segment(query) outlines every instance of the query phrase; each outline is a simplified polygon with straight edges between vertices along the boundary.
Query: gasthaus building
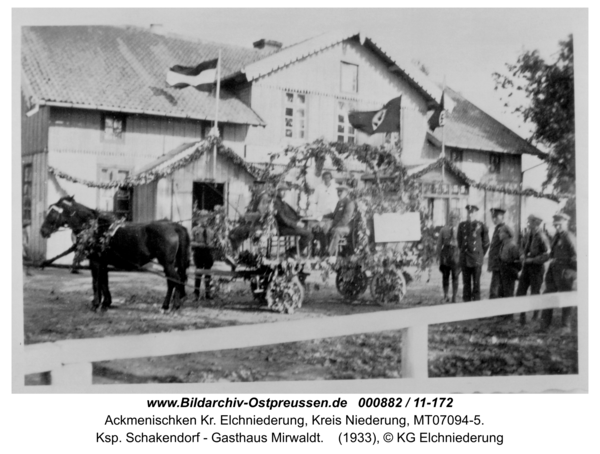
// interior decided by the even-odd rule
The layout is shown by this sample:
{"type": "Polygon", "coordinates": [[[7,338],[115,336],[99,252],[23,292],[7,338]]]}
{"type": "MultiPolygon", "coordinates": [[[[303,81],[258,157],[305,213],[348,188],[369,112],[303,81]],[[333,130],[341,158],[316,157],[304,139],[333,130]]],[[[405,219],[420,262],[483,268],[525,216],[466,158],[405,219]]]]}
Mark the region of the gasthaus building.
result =
{"type": "MultiPolygon", "coordinates": [[[[104,26],[23,27],[21,64],[22,136],[21,140],[23,225],[30,256],[35,260],[51,257],[67,249],[72,243],[70,232],[60,232],[45,241],[38,233],[47,207],[64,195],[75,195],[76,200],[90,207],[117,212],[136,222],[165,218],[181,222],[190,229],[193,206],[208,210],[223,204],[233,219],[243,213],[250,198],[250,189],[262,164],[268,162],[272,153],[281,153],[287,145],[298,145],[318,139],[378,145],[387,140],[383,134],[369,136],[351,127],[347,114],[353,110],[376,110],[391,99],[402,96],[400,140],[404,165],[420,179],[434,225],[445,224],[449,211],[475,202],[483,210],[482,219],[491,224],[488,209],[499,204],[507,208],[506,220],[517,232],[521,225],[522,196],[488,190],[480,184],[519,190],[522,181],[521,157],[524,153],[539,154],[538,150],[447,86],[444,101],[448,114],[444,130],[446,157],[453,164],[441,172],[441,128],[431,131],[427,122],[441,101],[442,90],[415,66],[385,52],[373,39],[356,32],[332,32],[289,46],[265,39],[255,42],[253,47],[241,47],[167,34],[151,28],[104,26]],[[211,151],[190,162],[189,156],[207,136],[216,118],[216,93],[168,86],[165,75],[173,65],[192,66],[217,57],[222,54],[218,122],[223,146],[215,155],[211,151]],[[151,173],[160,176],[126,190],[117,190],[111,182],[151,173]]],[[[352,162],[347,173],[334,175],[340,180],[366,169],[352,162]]]]}

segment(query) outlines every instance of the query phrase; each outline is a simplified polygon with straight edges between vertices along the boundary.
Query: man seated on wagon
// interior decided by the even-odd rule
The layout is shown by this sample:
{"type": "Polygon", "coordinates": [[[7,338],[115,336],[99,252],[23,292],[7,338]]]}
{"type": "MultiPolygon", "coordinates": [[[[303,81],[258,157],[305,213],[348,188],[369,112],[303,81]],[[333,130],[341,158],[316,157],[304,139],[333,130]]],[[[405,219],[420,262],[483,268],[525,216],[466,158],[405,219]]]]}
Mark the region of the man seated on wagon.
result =
{"type": "Polygon", "coordinates": [[[337,255],[339,242],[341,238],[351,233],[351,225],[356,213],[356,204],[349,196],[349,188],[344,185],[338,185],[337,190],[339,199],[331,218],[332,219],[330,228],[328,229],[329,233],[329,244],[328,248],[329,256],[333,256],[337,255]]]}
{"type": "Polygon", "coordinates": [[[301,216],[284,200],[286,193],[289,188],[288,184],[283,183],[277,186],[277,194],[274,203],[275,216],[280,236],[300,236],[299,248],[301,252],[305,251],[308,245],[310,245],[313,237],[312,232],[304,227],[304,223],[301,219],[301,216]]]}

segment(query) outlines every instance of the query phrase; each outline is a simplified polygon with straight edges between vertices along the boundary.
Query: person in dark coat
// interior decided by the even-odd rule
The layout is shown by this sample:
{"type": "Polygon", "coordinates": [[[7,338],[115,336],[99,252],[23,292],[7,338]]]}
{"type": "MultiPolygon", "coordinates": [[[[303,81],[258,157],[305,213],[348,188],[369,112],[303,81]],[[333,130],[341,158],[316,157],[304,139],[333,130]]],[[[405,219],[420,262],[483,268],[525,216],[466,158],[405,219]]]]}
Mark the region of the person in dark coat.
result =
{"type": "Polygon", "coordinates": [[[455,212],[450,213],[448,225],[444,226],[440,231],[437,248],[437,254],[439,262],[439,269],[442,274],[442,281],[444,297],[444,302],[449,302],[448,295],[450,280],[452,277],[452,303],[455,303],[458,290],[459,281],[459,277],[461,270],[457,236],[458,232],[459,214],[455,212]]]}
{"type": "Polygon", "coordinates": [[[514,240],[514,235],[511,229],[506,225],[502,225],[498,230],[499,239],[501,243],[500,250],[498,255],[499,261],[499,266],[498,270],[499,276],[499,290],[498,297],[505,298],[514,296],[515,284],[522,266],[520,255],[520,251],[514,240]]]}
{"type": "MultiPolygon", "coordinates": [[[[194,263],[196,269],[211,269],[214,263],[211,247],[214,239],[214,231],[206,224],[207,216],[202,214],[198,219],[197,224],[192,230],[192,239],[191,243],[194,263]]],[[[205,299],[212,299],[211,275],[205,275],[205,299]]],[[[200,296],[200,289],[202,278],[201,274],[195,276],[194,293],[197,300],[200,296]]]]}
{"type": "Polygon", "coordinates": [[[329,230],[329,242],[328,251],[330,256],[334,256],[337,255],[339,242],[342,237],[351,233],[351,223],[356,213],[356,203],[349,198],[349,187],[342,185],[337,187],[339,200],[333,213],[331,227],[329,230]]]}
{"type": "Polygon", "coordinates": [[[487,227],[480,221],[473,219],[479,207],[472,205],[467,205],[467,220],[460,223],[458,227],[458,234],[457,238],[460,255],[461,270],[463,275],[463,301],[467,302],[480,300],[480,280],[483,261],[484,256],[489,247],[489,237],[487,227]]]}
{"type": "MultiPolygon", "coordinates": [[[[532,296],[540,294],[544,278],[544,264],[548,261],[550,254],[550,244],[548,239],[541,227],[542,219],[534,214],[528,215],[528,229],[521,245],[521,259],[523,266],[517,287],[516,296],[525,296],[530,288],[532,296]]],[[[520,324],[526,324],[526,313],[520,313],[520,324]]],[[[538,311],[534,311],[533,319],[537,318],[538,311]]]]}
{"type": "Polygon", "coordinates": [[[284,201],[285,194],[289,187],[285,184],[280,184],[277,189],[277,195],[274,201],[275,219],[277,223],[279,231],[279,235],[284,236],[300,236],[299,247],[301,252],[305,251],[308,245],[310,245],[313,238],[312,232],[304,227],[303,221],[301,221],[301,217],[288,203],[284,201]]]}
{"type": "MultiPolygon", "coordinates": [[[[572,291],[577,275],[577,261],[576,240],[573,234],[568,231],[568,224],[570,217],[564,213],[557,213],[553,218],[553,224],[556,230],[556,233],[552,240],[550,256],[551,261],[545,279],[545,293],[572,291]]],[[[570,332],[570,321],[573,307],[562,308],[562,318],[561,323],[563,328],[570,332]]],[[[542,329],[547,330],[551,325],[553,313],[553,309],[544,309],[542,312],[542,329]]]]}
{"type": "Polygon", "coordinates": [[[500,267],[501,265],[499,256],[502,243],[499,236],[499,231],[504,225],[505,227],[504,218],[505,210],[501,208],[492,208],[490,211],[495,228],[492,237],[488,257],[488,271],[492,273],[489,295],[489,298],[492,299],[500,297],[500,267]]]}

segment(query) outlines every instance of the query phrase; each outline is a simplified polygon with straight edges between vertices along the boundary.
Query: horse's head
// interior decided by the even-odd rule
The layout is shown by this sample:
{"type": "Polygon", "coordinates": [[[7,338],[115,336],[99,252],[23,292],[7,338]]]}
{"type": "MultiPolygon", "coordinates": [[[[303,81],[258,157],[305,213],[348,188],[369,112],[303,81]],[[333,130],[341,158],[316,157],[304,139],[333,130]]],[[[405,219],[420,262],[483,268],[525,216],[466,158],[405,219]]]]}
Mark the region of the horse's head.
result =
{"type": "Polygon", "coordinates": [[[68,219],[66,214],[64,208],[57,204],[52,204],[49,208],[47,212],[43,223],[40,229],[40,232],[43,238],[47,238],[49,237],[60,228],[67,224],[68,219]]]}
{"type": "Polygon", "coordinates": [[[61,227],[66,226],[72,230],[77,234],[87,226],[90,220],[98,216],[97,212],[76,202],[73,196],[68,197],[63,197],[49,208],[45,219],[41,229],[41,233],[44,238],[47,238],[61,227]]]}

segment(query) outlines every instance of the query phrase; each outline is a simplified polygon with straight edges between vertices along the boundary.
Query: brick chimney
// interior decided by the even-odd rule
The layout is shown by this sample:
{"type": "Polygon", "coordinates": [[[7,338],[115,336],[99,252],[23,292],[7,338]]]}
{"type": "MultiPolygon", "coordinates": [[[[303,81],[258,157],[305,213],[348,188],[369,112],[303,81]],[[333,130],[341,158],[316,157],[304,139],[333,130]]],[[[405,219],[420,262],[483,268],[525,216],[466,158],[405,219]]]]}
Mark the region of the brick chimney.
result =
{"type": "Polygon", "coordinates": [[[253,47],[257,49],[263,49],[268,50],[277,51],[282,48],[282,43],[274,40],[261,39],[253,43],[253,47]]]}

